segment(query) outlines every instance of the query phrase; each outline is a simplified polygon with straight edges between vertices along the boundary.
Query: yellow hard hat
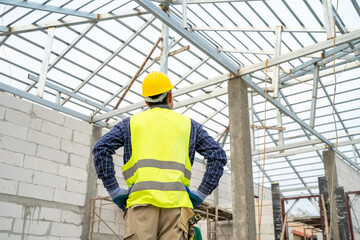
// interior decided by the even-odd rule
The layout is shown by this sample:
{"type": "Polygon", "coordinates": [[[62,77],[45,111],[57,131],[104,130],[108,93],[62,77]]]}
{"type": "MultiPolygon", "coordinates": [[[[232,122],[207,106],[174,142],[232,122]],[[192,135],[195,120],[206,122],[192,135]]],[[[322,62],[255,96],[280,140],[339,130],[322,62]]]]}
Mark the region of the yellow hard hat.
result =
{"type": "Polygon", "coordinates": [[[167,92],[174,88],[174,87],[171,83],[169,77],[165,74],[161,72],[155,71],[154,71],[150,73],[144,78],[142,85],[142,96],[146,97],[153,96],[163,93],[167,92]]]}

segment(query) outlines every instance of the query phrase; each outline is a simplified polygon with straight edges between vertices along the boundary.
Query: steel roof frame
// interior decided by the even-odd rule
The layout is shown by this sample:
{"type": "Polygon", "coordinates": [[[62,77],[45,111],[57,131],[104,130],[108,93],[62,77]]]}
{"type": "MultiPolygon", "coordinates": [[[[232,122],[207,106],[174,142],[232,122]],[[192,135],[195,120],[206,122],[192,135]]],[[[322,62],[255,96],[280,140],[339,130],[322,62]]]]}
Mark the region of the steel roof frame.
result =
{"type": "MultiPolygon", "coordinates": [[[[330,14],[324,24],[308,2],[302,1],[320,26],[308,27],[285,0],[281,2],[294,18],[299,27],[287,25],[271,4],[277,1],[243,0],[187,0],[189,13],[195,15],[205,22],[198,14],[192,11],[191,6],[198,6],[212,19],[221,26],[201,26],[193,23],[191,17],[186,19],[190,25],[184,24],[181,11],[175,8],[177,4],[184,4],[181,0],[171,0],[169,17],[149,0],[135,0],[140,6],[124,11],[120,7],[133,4],[129,1],[107,13],[99,14],[95,12],[104,8],[109,2],[105,3],[90,11],[81,11],[88,3],[76,9],[66,7],[70,1],[59,7],[51,5],[50,0],[43,4],[27,1],[13,0],[0,0],[0,4],[6,4],[12,7],[0,15],[4,16],[18,8],[31,9],[11,23],[18,23],[22,17],[30,16],[37,11],[43,11],[47,14],[32,24],[19,26],[0,26],[0,47],[5,47],[31,58],[39,63],[43,60],[9,44],[9,36],[15,36],[38,47],[43,47],[22,34],[26,32],[45,32],[49,27],[66,28],[78,35],[69,43],[55,35],[54,39],[68,45],[53,60],[49,67],[81,82],[74,88],[62,84],[59,80],[47,78],[45,82],[46,94],[55,96],[56,92],[62,92],[58,99],[63,99],[59,107],[44,99],[34,99],[31,93],[37,86],[38,73],[0,56],[0,61],[10,64],[29,73],[28,81],[1,72],[0,76],[14,80],[26,86],[23,92],[1,83],[0,88],[4,90],[89,122],[95,122],[103,126],[111,127],[121,118],[131,115],[133,111],[141,110],[145,107],[144,103],[125,99],[127,105],[112,112],[112,103],[123,90],[127,83],[119,83],[99,72],[105,65],[131,79],[129,73],[111,65],[111,60],[117,56],[135,67],[139,65],[119,54],[123,49],[128,47],[142,55],[147,55],[129,42],[138,37],[153,45],[153,41],[143,34],[141,29],[134,29],[125,22],[119,21],[128,17],[137,17],[143,21],[145,28],[151,27],[160,32],[158,25],[154,22],[155,17],[166,24],[181,36],[171,46],[183,46],[184,39],[197,47],[197,51],[187,50],[190,55],[198,57],[198,64],[190,65],[180,57],[172,56],[175,60],[187,67],[187,71],[180,74],[172,69],[168,70],[179,78],[174,85],[191,84],[186,87],[180,87],[174,90],[175,108],[186,112],[190,110],[199,115],[205,128],[216,133],[210,126],[216,123],[219,129],[227,126],[219,119],[226,118],[227,102],[222,100],[227,91],[223,84],[228,80],[239,76],[251,87],[255,97],[260,96],[264,97],[266,93],[263,89],[265,64],[269,68],[285,65],[290,66],[292,77],[280,71],[280,84],[281,100],[285,105],[274,99],[268,94],[267,99],[273,105],[269,112],[278,109],[299,124],[300,128],[294,128],[292,123],[285,121],[284,126],[292,127],[287,133],[302,131],[305,133],[298,139],[307,138],[307,142],[297,144],[300,148],[286,142],[280,147],[266,147],[266,159],[283,159],[291,167],[278,169],[291,169],[302,183],[294,185],[294,189],[300,189],[301,184],[309,191],[313,189],[302,175],[303,171],[296,171],[298,166],[292,164],[292,155],[316,151],[318,158],[322,158],[319,151],[330,146],[334,146],[333,138],[324,137],[332,130],[319,132],[313,129],[330,124],[326,122],[314,124],[316,117],[331,118],[331,114],[318,115],[315,111],[333,106],[331,95],[328,91],[330,84],[325,85],[320,79],[333,74],[358,68],[358,54],[360,47],[360,26],[346,26],[338,14],[335,19],[336,32],[342,34],[334,40],[319,42],[315,34],[334,34],[331,22],[336,10],[333,6],[327,5],[327,0],[318,1],[324,5],[323,14],[330,14]],[[266,33],[275,33],[275,30],[252,5],[252,1],[262,3],[265,7],[282,26],[282,32],[287,34],[302,48],[294,51],[285,39],[280,42],[289,52],[276,57],[271,49],[264,47],[251,38],[250,33],[254,32],[273,49],[275,44],[267,39],[266,33]],[[290,100],[286,99],[299,93],[288,93],[288,89],[301,84],[292,78],[296,78],[303,82],[311,82],[315,67],[319,66],[319,89],[323,95],[312,101],[313,105],[318,101],[328,101],[326,105],[314,107],[309,111],[305,110],[294,112],[293,106],[304,104],[311,99],[290,100]],[[239,16],[247,22],[250,26],[237,26],[217,4],[226,4],[233,6],[241,2],[249,7],[265,26],[261,27],[236,10],[239,16]],[[117,51],[91,39],[86,35],[95,28],[123,42],[117,51]],[[114,21],[134,32],[127,42],[123,40],[98,24],[98,22],[114,21]],[[89,40],[111,54],[106,61],[85,52],[76,45],[83,39],[89,40]],[[100,64],[97,69],[91,69],[68,58],[67,54],[72,50],[80,51],[100,64]],[[76,74],[59,68],[57,63],[64,60],[89,72],[88,79],[82,79],[76,74]],[[110,91],[89,81],[95,76],[119,86],[116,91],[110,91]],[[92,86],[109,95],[107,99],[101,100],[81,89],[86,86],[92,86]],[[209,4],[236,26],[227,26],[217,20],[217,16],[209,14],[209,4]],[[208,79],[203,72],[204,66],[216,69],[219,76],[208,79]],[[67,107],[67,101],[91,112],[88,116],[67,107]],[[313,43],[305,47],[296,33],[306,33],[313,43]],[[64,15],[57,20],[45,23],[40,21],[53,13],[64,15]],[[207,80],[194,83],[187,79],[196,74],[207,80]],[[255,48],[235,36],[235,32],[241,32],[255,48]],[[307,119],[297,117],[305,113],[309,113],[310,125],[306,123],[307,119]],[[219,106],[214,107],[206,100],[216,100],[219,106]],[[227,74],[221,69],[217,69],[216,63],[227,70],[232,74],[227,74]],[[208,113],[202,112],[200,102],[208,108],[208,113]],[[76,28],[81,24],[87,26],[80,33],[76,28]],[[112,117],[113,122],[106,124],[101,120],[112,117]],[[289,149],[284,153],[276,153],[276,149],[289,149]],[[228,39],[221,34],[227,32],[232,39],[228,39]],[[205,57],[196,55],[198,50],[202,51],[205,57]],[[230,48],[238,44],[241,48],[230,48]],[[242,61],[251,63],[243,65],[242,61]],[[263,59],[270,58],[266,63],[263,59]]],[[[351,151],[347,148],[337,152],[346,162],[359,171],[359,166],[354,161],[360,157],[358,146],[359,140],[353,137],[354,133],[349,129],[358,129],[356,125],[348,125],[349,121],[357,119],[342,116],[350,110],[341,111],[336,107],[349,101],[335,102],[334,114],[345,134],[339,142],[339,147],[351,145],[351,151]]],[[[278,133],[267,130],[267,142],[276,146],[278,133]]],[[[257,119],[255,123],[263,125],[261,117],[263,111],[259,109],[255,114],[257,119]]],[[[360,9],[356,0],[350,2],[360,17],[360,9]]],[[[158,65],[153,59],[145,68],[144,72],[158,65]]],[[[272,175],[265,170],[265,177],[272,183],[272,175]]],[[[258,169],[262,172],[262,164],[254,162],[258,169]]],[[[356,90],[341,90],[340,95],[356,90]]],[[[253,151],[254,156],[261,152],[258,148],[253,151]]],[[[133,94],[140,96],[135,90],[129,90],[133,94]]],[[[228,141],[225,137],[224,145],[228,148],[228,141]]],[[[267,118],[273,122],[277,116],[267,118]]],[[[164,3],[164,0],[157,0],[152,2],[164,3]]],[[[254,106],[261,104],[257,101],[254,106]]]]}

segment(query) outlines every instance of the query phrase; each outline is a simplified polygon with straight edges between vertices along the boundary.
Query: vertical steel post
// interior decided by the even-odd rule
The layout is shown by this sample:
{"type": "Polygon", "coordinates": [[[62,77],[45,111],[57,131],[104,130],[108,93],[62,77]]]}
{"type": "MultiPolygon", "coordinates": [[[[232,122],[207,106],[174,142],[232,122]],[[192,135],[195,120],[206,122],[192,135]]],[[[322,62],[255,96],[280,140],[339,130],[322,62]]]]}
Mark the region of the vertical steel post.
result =
{"type": "Polygon", "coordinates": [[[55,28],[49,28],[48,31],[47,39],[45,48],[43,56],[43,58],[40,75],[39,78],[38,86],[36,96],[40,97],[41,99],[43,96],[45,87],[45,83],[47,75],[48,68],[50,56],[51,55],[52,43],[53,41],[55,28]]]}
{"type": "Polygon", "coordinates": [[[183,0],[182,3],[182,20],[183,26],[186,30],[187,26],[187,0],[183,0]]]}
{"type": "MultiPolygon", "coordinates": [[[[249,118],[250,126],[253,125],[254,125],[254,121],[253,106],[253,96],[252,91],[250,91],[248,92],[248,96],[249,114],[249,118]]],[[[251,129],[250,130],[250,134],[251,146],[251,150],[255,150],[255,129],[253,128],[251,129]]]]}
{"type": "MultiPolygon", "coordinates": [[[[356,165],[358,165],[358,161],[356,152],[356,148],[355,144],[352,144],[353,158],[354,158],[353,161],[356,165]]],[[[351,140],[353,141],[354,140],[354,136],[350,136],[351,140]]]]}
{"type": "Polygon", "coordinates": [[[331,38],[335,37],[334,28],[334,17],[332,9],[332,5],[331,0],[322,0],[323,9],[324,15],[325,26],[327,34],[327,39],[331,39],[331,38]]]}
{"type": "Polygon", "coordinates": [[[168,61],[169,43],[169,28],[166,24],[162,24],[162,39],[163,39],[161,47],[160,67],[160,71],[166,74],[167,74],[168,70],[168,61]]]}
{"type": "MultiPolygon", "coordinates": [[[[276,26],[275,31],[274,57],[277,57],[281,55],[281,47],[282,35],[283,27],[281,26],[276,26]]],[[[274,90],[273,94],[273,98],[280,102],[280,96],[279,91],[280,93],[279,78],[279,68],[275,66],[273,69],[273,76],[272,83],[274,90]]],[[[280,110],[276,107],[277,119],[277,125],[278,127],[282,127],[282,118],[280,110]]],[[[278,133],[278,141],[279,145],[283,145],[284,141],[283,134],[283,130],[279,130],[278,133]]]]}
{"type": "Polygon", "coordinates": [[[313,76],[314,76],[313,81],[312,100],[311,104],[310,121],[310,125],[313,129],[315,125],[315,123],[316,107],[317,101],[318,82],[319,80],[319,66],[315,65],[314,67],[314,71],[313,76]]]}

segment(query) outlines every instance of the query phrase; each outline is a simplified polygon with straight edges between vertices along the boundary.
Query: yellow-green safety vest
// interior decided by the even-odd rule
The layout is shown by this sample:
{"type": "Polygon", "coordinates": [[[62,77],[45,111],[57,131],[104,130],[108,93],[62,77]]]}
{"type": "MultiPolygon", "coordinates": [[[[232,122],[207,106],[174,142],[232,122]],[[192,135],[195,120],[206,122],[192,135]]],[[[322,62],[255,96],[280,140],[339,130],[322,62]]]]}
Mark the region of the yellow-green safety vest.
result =
{"type": "Polygon", "coordinates": [[[132,186],[129,197],[127,201],[127,208],[133,205],[146,204],[151,204],[158,207],[165,208],[185,207],[194,208],[185,187],[190,185],[191,172],[192,168],[188,153],[191,127],[191,119],[169,109],[156,107],[134,115],[130,119],[130,124],[132,155],[128,162],[122,168],[123,174],[128,187],[132,186]]]}

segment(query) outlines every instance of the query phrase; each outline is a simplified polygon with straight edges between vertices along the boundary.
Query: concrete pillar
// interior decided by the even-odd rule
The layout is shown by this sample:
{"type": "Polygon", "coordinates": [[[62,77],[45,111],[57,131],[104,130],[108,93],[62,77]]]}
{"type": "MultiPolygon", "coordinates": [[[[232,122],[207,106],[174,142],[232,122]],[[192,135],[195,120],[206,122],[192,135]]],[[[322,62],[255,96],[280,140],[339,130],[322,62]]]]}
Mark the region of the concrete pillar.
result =
{"type": "MultiPolygon", "coordinates": [[[[88,239],[90,223],[90,219],[91,207],[92,198],[97,196],[97,176],[95,168],[93,162],[93,156],[94,155],[90,154],[88,166],[88,170],[87,189],[85,199],[84,210],[83,225],[81,237],[81,240],[86,240],[88,239]]],[[[92,130],[92,135],[90,141],[90,150],[91,152],[93,148],[96,143],[100,138],[102,134],[102,128],[98,126],[93,125],[92,130]]]]}
{"type": "Polygon", "coordinates": [[[330,194],[330,190],[336,188],[334,187],[338,187],[338,180],[336,168],[336,158],[335,154],[333,150],[328,150],[323,152],[323,158],[325,174],[326,179],[328,183],[329,192],[330,194]]]}
{"type": "Polygon", "coordinates": [[[240,79],[233,79],[228,82],[229,116],[230,120],[230,139],[231,161],[232,193],[233,225],[233,239],[242,240],[256,240],[256,227],[255,214],[253,181],[251,152],[250,131],[248,107],[247,85],[240,79]]]}
{"type": "MultiPolygon", "coordinates": [[[[327,181],[325,177],[319,177],[318,179],[318,183],[320,196],[322,195],[323,197],[324,198],[320,197],[321,201],[320,208],[320,213],[322,217],[322,227],[324,235],[324,238],[322,239],[327,239],[327,230],[329,233],[330,237],[332,236],[330,228],[330,212],[331,214],[329,200],[328,185],[327,181]],[[325,201],[323,202],[322,203],[322,198],[325,201]],[[328,231],[326,228],[327,225],[328,231]],[[323,206],[325,206],[325,210],[324,208],[323,206]],[[326,212],[326,217],[325,215],[326,212]],[[324,221],[327,220],[326,222],[324,221]]],[[[329,238],[331,239],[333,240],[333,238],[329,238]]]]}
{"type": "Polygon", "coordinates": [[[283,226],[282,219],[281,200],[281,195],[280,190],[279,183],[273,183],[271,184],[272,198],[273,217],[274,227],[274,239],[276,240],[280,240],[282,231],[282,224],[283,226]]]}
{"type": "Polygon", "coordinates": [[[336,208],[334,193],[334,189],[339,186],[338,185],[338,181],[336,167],[336,156],[333,150],[328,150],[323,152],[323,159],[325,172],[325,176],[327,181],[328,187],[329,201],[331,213],[330,216],[330,223],[333,239],[339,239],[338,223],[337,218],[338,218],[336,208]]]}
{"type": "Polygon", "coordinates": [[[338,218],[337,219],[338,223],[339,235],[339,239],[342,240],[347,240],[351,239],[350,234],[349,222],[349,218],[347,210],[345,195],[343,187],[336,187],[334,193],[335,197],[337,214],[338,218]]]}

